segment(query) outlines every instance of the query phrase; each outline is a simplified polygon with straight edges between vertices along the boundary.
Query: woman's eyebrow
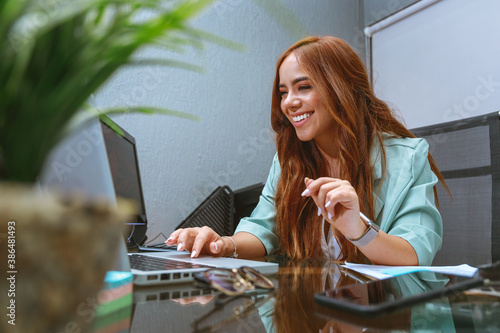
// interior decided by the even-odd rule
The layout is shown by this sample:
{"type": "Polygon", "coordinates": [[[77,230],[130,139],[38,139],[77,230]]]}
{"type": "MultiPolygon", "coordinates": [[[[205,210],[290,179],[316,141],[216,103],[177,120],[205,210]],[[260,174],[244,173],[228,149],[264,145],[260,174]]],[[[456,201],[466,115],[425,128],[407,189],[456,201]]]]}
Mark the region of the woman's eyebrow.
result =
{"type": "MultiPolygon", "coordinates": [[[[296,78],[292,82],[292,86],[298,83],[299,82],[307,80],[309,80],[309,78],[305,76],[304,76],[296,78]]],[[[286,85],[282,83],[278,85],[278,88],[286,87],[284,86],[286,85]]]]}

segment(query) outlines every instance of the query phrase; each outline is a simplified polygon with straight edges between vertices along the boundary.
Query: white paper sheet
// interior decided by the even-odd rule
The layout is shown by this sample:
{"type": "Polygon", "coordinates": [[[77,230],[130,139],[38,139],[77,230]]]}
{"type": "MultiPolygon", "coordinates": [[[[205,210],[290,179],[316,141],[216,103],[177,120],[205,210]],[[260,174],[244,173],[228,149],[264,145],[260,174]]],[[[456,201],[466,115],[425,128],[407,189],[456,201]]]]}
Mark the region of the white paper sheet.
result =
{"type": "Polygon", "coordinates": [[[468,277],[472,277],[477,272],[477,268],[465,264],[454,266],[388,266],[378,265],[356,264],[347,262],[341,266],[380,280],[389,278],[391,277],[419,271],[428,271],[446,274],[450,274],[468,277]]]}

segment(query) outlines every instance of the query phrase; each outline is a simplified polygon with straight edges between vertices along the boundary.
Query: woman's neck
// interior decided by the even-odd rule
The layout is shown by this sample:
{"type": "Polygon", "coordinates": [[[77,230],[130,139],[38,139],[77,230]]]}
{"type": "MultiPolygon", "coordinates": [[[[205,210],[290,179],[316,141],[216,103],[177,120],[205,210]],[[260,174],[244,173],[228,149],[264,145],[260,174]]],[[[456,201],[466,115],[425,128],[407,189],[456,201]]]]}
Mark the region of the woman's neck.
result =
{"type": "Polygon", "coordinates": [[[321,146],[317,142],[316,145],[320,153],[327,163],[329,172],[329,174],[324,176],[334,177],[338,177],[339,162],[338,155],[338,150],[331,145],[328,146],[329,149],[324,149],[325,145],[321,146]]]}

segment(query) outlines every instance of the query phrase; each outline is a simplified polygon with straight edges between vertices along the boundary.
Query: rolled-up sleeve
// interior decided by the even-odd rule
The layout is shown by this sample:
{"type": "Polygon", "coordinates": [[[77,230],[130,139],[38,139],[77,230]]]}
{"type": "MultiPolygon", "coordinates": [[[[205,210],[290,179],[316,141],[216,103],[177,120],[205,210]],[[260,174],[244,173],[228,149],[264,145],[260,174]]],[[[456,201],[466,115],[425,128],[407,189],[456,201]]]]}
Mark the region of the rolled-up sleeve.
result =
{"type": "Polygon", "coordinates": [[[418,256],[419,265],[430,265],[436,253],[441,248],[443,231],[441,216],[436,206],[433,188],[438,181],[437,177],[431,169],[428,160],[428,143],[422,139],[413,139],[416,144],[409,146],[402,145],[400,146],[386,147],[388,168],[387,178],[386,196],[382,215],[379,219],[382,229],[389,234],[401,237],[410,243],[418,256]]]}
{"type": "Polygon", "coordinates": [[[241,219],[234,233],[243,232],[247,232],[257,237],[262,243],[266,249],[268,255],[273,254],[278,248],[279,244],[279,240],[276,234],[276,211],[274,199],[275,195],[276,187],[280,174],[280,167],[277,155],[275,155],[269,174],[268,178],[261,194],[257,205],[250,217],[246,217],[241,219]]]}

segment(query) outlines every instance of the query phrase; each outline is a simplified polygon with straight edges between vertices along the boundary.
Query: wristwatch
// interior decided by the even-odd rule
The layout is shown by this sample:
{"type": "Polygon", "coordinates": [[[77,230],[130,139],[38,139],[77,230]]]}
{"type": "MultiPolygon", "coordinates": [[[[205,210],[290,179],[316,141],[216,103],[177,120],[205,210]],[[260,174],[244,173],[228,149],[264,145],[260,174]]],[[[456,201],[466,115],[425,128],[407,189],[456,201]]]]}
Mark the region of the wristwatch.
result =
{"type": "Polygon", "coordinates": [[[362,221],[366,224],[367,228],[366,232],[360,237],[357,239],[351,239],[347,237],[346,238],[357,247],[361,247],[365,246],[371,242],[378,234],[380,229],[379,226],[372,221],[362,213],[360,211],[360,216],[362,221]]]}

